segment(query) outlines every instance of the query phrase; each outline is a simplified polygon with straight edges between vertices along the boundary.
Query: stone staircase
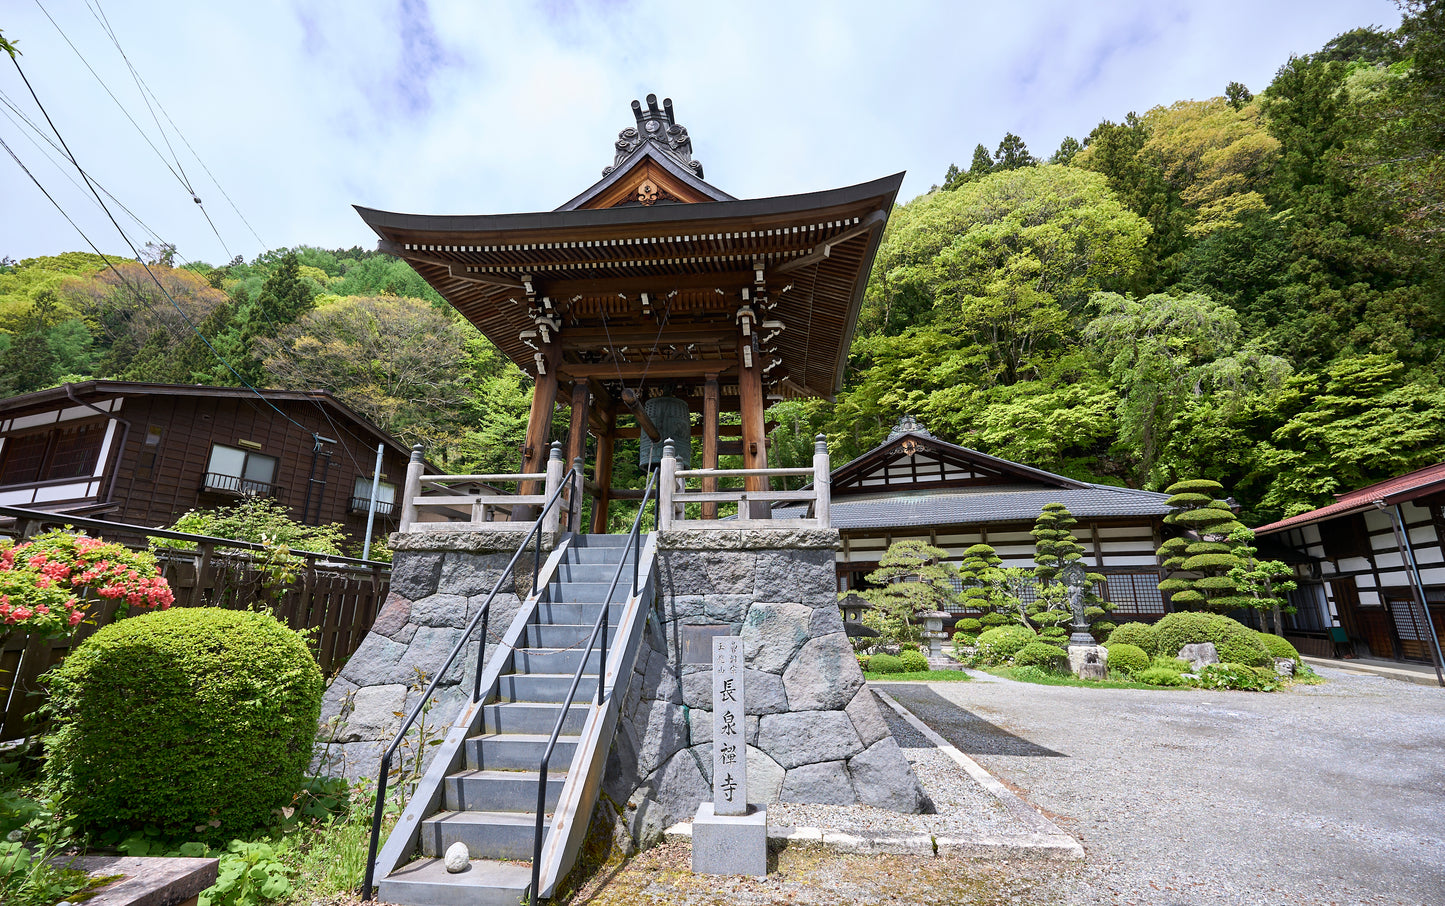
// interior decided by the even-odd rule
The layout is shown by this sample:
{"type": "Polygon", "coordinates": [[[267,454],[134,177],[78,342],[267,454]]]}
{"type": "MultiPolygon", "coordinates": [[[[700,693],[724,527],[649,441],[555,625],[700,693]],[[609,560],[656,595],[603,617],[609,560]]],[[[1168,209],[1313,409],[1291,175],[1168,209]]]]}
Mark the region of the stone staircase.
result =
{"type": "MultiPolygon", "coordinates": [[[[612,641],[636,634],[649,609],[645,604],[626,605],[632,579],[632,552],[622,535],[572,536],[530,615],[520,614],[508,671],[495,676],[494,694],[472,709],[466,732],[450,734],[447,741],[461,750],[438,752],[435,790],[424,779],[393,835],[415,833],[415,842],[394,872],[381,877],[384,859],[378,859],[379,900],[405,906],[511,906],[529,900],[540,762],[619,563],[627,564],[609,603],[609,662],[615,664],[612,641]],[[441,857],[458,840],[466,844],[471,860],[468,871],[448,874],[441,857]],[[636,627],[621,625],[629,610],[636,627]]],[[[544,829],[552,834],[558,805],[572,773],[598,770],[615,728],[615,705],[611,721],[595,703],[601,653],[593,648],[549,765],[544,829]]],[[[585,813],[571,814],[571,835],[587,826],[592,802],[581,796],[585,813]]],[[[621,676],[630,673],[635,648],[623,652],[621,676]]],[[[544,854],[560,850],[551,840],[544,854]]]]}

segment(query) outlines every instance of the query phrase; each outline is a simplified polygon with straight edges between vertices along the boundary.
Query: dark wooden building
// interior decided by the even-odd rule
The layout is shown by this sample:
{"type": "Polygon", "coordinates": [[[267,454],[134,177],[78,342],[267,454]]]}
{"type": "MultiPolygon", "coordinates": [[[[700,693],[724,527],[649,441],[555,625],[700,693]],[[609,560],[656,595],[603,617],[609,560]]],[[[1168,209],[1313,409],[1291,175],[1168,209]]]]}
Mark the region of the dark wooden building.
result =
{"type": "MultiPolygon", "coordinates": [[[[614,161],[601,180],[554,211],[496,215],[435,216],[356,209],[381,240],[379,248],[404,259],[535,381],[521,472],[542,472],[555,404],[570,406],[567,461],[586,455],[588,433],[597,438],[592,466],[593,531],[605,531],[612,481],[614,440],[656,432],[649,403],[664,398],[701,438],[701,468],[716,468],[719,454],[737,453],[748,470],[768,467],[764,414],[769,399],[810,396],[831,398],[840,385],[869,270],[903,174],[855,186],[807,194],[739,200],[705,181],[686,129],[676,121],[671,102],[648,95],[646,108],[634,101],[635,125],[620,132],[614,161]],[[738,413],[737,425],[719,427],[724,413],[738,413]]],[[[766,476],[747,476],[748,491],[766,491],[766,476]]],[[[716,516],[716,505],[704,504],[704,519],[716,516]]],[[[716,490],[714,478],[705,478],[704,491],[716,490]]]]}
{"type": "MultiPolygon", "coordinates": [[[[830,519],[841,535],[843,546],[835,558],[840,591],[860,587],[891,543],[903,539],[921,539],[948,552],[951,561],[959,561],[967,547],[984,542],[992,546],[1007,567],[1033,568],[1034,540],[1029,533],[1045,504],[1062,502],[1079,521],[1071,530],[1085,552],[1085,567],[1106,577],[1099,594],[1115,605],[1113,620],[1152,622],[1167,612],[1167,603],[1157,586],[1163,575],[1155,552],[1161,542],[1167,495],[1080,481],[981,453],[937,438],[911,418],[904,418],[883,444],[832,471],[830,519]]],[[[777,515],[792,515],[781,507],[777,515]]]]}
{"type": "Polygon", "coordinates": [[[1300,589],[1292,596],[1297,612],[1289,618],[1290,638],[1303,653],[1330,657],[1337,649],[1330,630],[1340,630],[1357,654],[1386,659],[1432,662],[1435,638],[1445,633],[1445,462],[1341,495],[1330,505],[1255,529],[1258,538],[1283,547],[1282,555],[1298,564],[1300,589]]]}
{"type": "Polygon", "coordinates": [[[0,400],[0,505],[88,516],[151,527],[166,526],[190,509],[225,506],[248,494],[270,497],[285,505],[295,519],[311,524],[339,522],[356,545],[363,539],[378,444],[385,445],[375,536],[383,537],[396,526],[396,498],[411,451],[325,391],[286,391],[91,380],[0,400]]]}

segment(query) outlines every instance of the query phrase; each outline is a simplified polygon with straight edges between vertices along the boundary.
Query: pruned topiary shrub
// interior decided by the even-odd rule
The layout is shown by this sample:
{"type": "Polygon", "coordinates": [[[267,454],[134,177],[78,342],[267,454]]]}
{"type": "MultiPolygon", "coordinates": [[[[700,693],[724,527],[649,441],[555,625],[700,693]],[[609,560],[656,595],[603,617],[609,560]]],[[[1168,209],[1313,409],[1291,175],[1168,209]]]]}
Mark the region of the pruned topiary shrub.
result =
{"type": "Polygon", "coordinates": [[[966,633],[972,635],[976,635],[983,631],[983,625],[980,619],[967,617],[958,620],[954,627],[955,633],[966,633]]]}
{"type": "Polygon", "coordinates": [[[1112,646],[1117,643],[1123,643],[1138,647],[1151,657],[1158,653],[1158,640],[1154,627],[1148,624],[1137,622],[1128,622],[1118,626],[1108,635],[1106,645],[1112,646]]]}
{"type": "Polygon", "coordinates": [[[85,641],[47,676],[55,730],[46,740],[46,783],[81,827],[96,829],[155,827],[163,832],[220,843],[276,821],[278,810],[291,804],[310,760],[324,686],[322,674],[302,638],[267,614],[206,608],[179,608],[114,622],[85,641]]]}
{"type": "Polygon", "coordinates": [[[1071,635],[1069,631],[1062,627],[1058,626],[1048,626],[1039,631],[1038,635],[1039,641],[1048,644],[1062,647],[1066,645],[1071,635]]]}
{"type": "Polygon", "coordinates": [[[1012,622],[1011,618],[1001,613],[996,612],[992,612],[985,615],[979,619],[981,626],[989,628],[1008,625],[1012,622]]]}
{"type": "Polygon", "coordinates": [[[1292,659],[1298,666],[1301,662],[1300,656],[1292,644],[1282,637],[1274,634],[1261,632],[1256,634],[1274,659],[1292,659]]]}
{"type": "Polygon", "coordinates": [[[1255,631],[1232,619],[1221,615],[1190,612],[1168,614],[1153,626],[1158,642],[1158,654],[1175,657],[1184,645],[1208,642],[1214,643],[1221,662],[1245,664],[1251,666],[1265,666],[1272,663],[1271,655],[1255,631]]]}
{"type": "Polygon", "coordinates": [[[927,656],[917,650],[904,650],[900,656],[903,672],[923,672],[929,670],[927,656]]]}
{"type": "Polygon", "coordinates": [[[1108,653],[1107,666],[1112,669],[1117,669],[1127,673],[1132,674],[1149,668],[1151,661],[1149,654],[1137,646],[1123,642],[1111,642],[1106,646],[1108,653]]]}
{"type": "Polygon", "coordinates": [[[1060,670],[1069,657],[1062,648],[1039,641],[1035,641],[1027,644],[1016,653],[1013,661],[1016,666],[1035,666],[1051,670],[1060,670]]]}
{"type": "Polygon", "coordinates": [[[976,655],[981,662],[987,664],[999,664],[1011,659],[1026,645],[1036,640],[1036,635],[1031,628],[1016,624],[992,628],[985,631],[977,638],[976,655]]]}
{"type": "Polygon", "coordinates": [[[903,661],[897,656],[886,654],[874,654],[869,661],[869,672],[878,674],[904,673],[903,661]]]}

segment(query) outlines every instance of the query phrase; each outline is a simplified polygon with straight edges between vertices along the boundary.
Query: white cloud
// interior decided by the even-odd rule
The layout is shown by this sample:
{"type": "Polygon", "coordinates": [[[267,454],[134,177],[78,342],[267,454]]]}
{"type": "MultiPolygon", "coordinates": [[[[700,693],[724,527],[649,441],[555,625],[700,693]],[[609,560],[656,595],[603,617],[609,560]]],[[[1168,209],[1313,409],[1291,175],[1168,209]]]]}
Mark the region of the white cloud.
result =
{"type": "MultiPolygon", "coordinates": [[[[926,191],[953,161],[966,166],[976,142],[993,148],[1006,130],[1022,135],[1036,154],[1049,154],[1066,134],[1082,138],[1099,121],[1182,99],[1216,96],[1231,79],[1261,90],[1290,53],[1309,53],[1343,30],[1369,24],[1396,25],[1399,11],[1386,0],[1071,3],[803,2],[780,0],[685,5],[651,0],[600,3],[326,2],[266,0],[240,5],[107,0],[104,10],[131,61],[264,243],[257,241],[189,152],[175,138],[178,156],[230,252],[252,257],[265,248],[305,243],[338,248],[374,243],[350,204],[428,213],[485,213],[550,209],[590,185],[611,160],[616,131],[630,123],[629,101],[651,92],[672,97],[711,182],[740,197],[812,191],[907,170],[904,197],[926,191]]],[[[99,181],[188,258],[220,262],[228,255],[182,187],[35,6],[18,5],[6,14],[5,35],[20,44],[21,64],[77,157],[99,181]]],[[[0,157],[0,256],[19,258],[85,247],[82,241],[9,159],[0,157]]],[[[82,0],[41,0],[160,150],[166,151],[125,65],[82,0]]],[[[104,251],[129,254],[99,210],[10,120],[0,116],[0,134],[104,251]]],[[[0,92],[32,117],[39,116],[13,67],[0,59],[0,92]]]]}

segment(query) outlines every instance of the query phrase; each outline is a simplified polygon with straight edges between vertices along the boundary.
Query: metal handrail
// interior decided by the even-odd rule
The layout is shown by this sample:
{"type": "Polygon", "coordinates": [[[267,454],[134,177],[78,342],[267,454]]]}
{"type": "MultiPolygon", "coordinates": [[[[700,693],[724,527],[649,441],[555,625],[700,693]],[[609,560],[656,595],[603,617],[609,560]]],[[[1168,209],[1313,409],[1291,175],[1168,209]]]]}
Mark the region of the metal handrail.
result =
{"type": "MultiPolygon", "coordinates": [[[[379,769],[377,789],[363,889],[363,901],[371,901],[387,781],[391,759],[400,746],[407,732],[419,717],[443,677],[455,661],[480,622],[481,628],[472,702],[479,700],[482,669],[484,665],[488,615],[491,604],[514,569],[518,560],[535,536],[536,542],[533,565],[532,590],[535,595],[540,563],[541,528],[548,513],[561,499],[563,490],[569,487],[580,470],[575,465],[560,483],[542,509],[527,536],[500,575],[496,583],[477,614],[469,623],[445,661],[403,722],[392,743],[383,754],[379,769]]],[[[570,520],[572,508],[579,502],[575,493],[567,505],[570,520]]]]}
{"type": "MultiPolygon", "coordinates": [[[[620,562],[602,603],[601,612],[594,626],[568,690],[561,703],[561,710],[540,761],[538,779],[538,791],[532,865],[531,901],[534,905],[540,898],[540,864],[543,839],[547,781],[549,764],[593,648],[599,647],[599,666],[595,704],[600,708],[604,699],[603,690],[607,664],[607,636],[609,629],[609,612],[612,596],[624,572],[626,561],[625,555],[620,562]]],[[[628,542],[633,548],[633,579],[629,598],[639,594],[640,525],[649,500],[653,492],[657,471],[653,471],[650,475],[642,501],[628,536],[628,542]]]]}

